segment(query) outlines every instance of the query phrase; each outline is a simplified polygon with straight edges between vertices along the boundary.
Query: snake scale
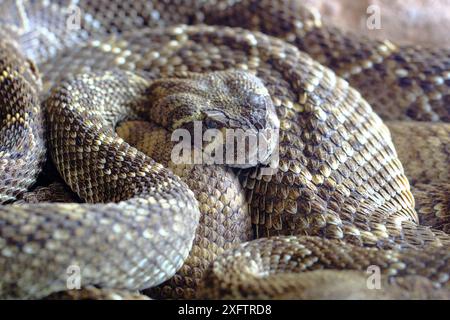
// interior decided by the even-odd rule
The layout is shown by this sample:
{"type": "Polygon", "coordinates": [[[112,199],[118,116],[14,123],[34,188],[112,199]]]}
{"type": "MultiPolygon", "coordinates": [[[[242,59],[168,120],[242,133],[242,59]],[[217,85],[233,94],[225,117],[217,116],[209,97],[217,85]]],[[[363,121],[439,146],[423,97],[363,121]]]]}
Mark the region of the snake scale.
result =
{"type": "Polygon", "coordinates": [[[0,296],[4,298],[130,298],[195,298],[450,298],[450,276],[449,226],[450,50],[399,47],[388,41],[370,41],[323,24],[318,13],[296,1],[122,1],[6,0],[0,3],[0,210],[0,296]],[[202,121],[208,129],[247,129],[278,133],[278,138],[266,133],[262,160],[253,166],[173,163],[171,133],[176,129],[193,130],[193,121],[202,121]],[[80,267],[82,291],[67,291],[67,268],[74,265],[80,267]],[[366,269],[376,265],[382,273],[382,290],[368,290],[366,269]],[[275,147],[280,155],[274,171],[266,170],[275,147]]]}

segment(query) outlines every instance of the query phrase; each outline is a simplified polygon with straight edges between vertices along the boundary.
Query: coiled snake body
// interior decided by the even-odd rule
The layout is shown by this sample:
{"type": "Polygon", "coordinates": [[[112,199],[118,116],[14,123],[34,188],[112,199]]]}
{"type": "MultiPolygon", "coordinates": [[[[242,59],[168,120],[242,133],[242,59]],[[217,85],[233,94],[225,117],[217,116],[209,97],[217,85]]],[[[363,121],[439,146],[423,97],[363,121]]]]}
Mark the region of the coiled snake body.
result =
{"type": "MultiPolygon", "coordinates": [[[[200,1],[188,1],[183,5],[153,2],[79,2],[83,22],[80,29],[67,29],[66,19],[52,18],[70,11],[63,0],[54,3],[6,1],[2,26],[1,56],[0,199],[6,204],[0,207],[0,295],[4,297],[40,297],[66,289],[67,267],[80,267],[82,285],[116,289],[141,290],[160,285],[144,292],[154,297],[257,298],[315,297],[307,293],[318,284],[330,289],[336,279],[342,279],[342,288],[333,289],[338,297],[360,290],[361,296],[370,295],[355,282],[364,281],[366,268],[376,265],[386,277],[384,297],[448,297],[450,262],[448,226],[449,100],[450,57],[448,51],[400,48],[388,42],[372,42],[323,26],[318,15],[293,1],[237,1],[218,5],[200,1]],[[200,120],[212,128],[277,129],[279,158],[276,170],[266,175],[268,163],[261,161],[255,168],[174,164],[170,160],[170,131],[180,128],[190,129],[193,120],[200,120]],[[46,140],[51,159],[65,183],[84,203],[32,203],[37,199],[49,201],[44,184],[26,192],[33,185],[43,164],[46,140]],[[415,203],[408,180],[414,182],[415,203]],[[417,159],[424,159],[426,166],[418,165],[417,159]],[[18,43],[9,35],[18,35],[18,43]]],[[[273,137],[266,136],[269,143],[264,160],[273,150],[273,137]]]]}

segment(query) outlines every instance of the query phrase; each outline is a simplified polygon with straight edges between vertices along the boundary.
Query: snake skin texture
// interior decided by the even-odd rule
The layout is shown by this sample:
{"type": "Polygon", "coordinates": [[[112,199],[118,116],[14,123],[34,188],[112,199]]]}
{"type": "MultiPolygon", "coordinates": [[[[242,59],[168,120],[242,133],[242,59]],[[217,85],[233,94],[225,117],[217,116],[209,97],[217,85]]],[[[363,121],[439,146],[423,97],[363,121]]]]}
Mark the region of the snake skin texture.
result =
{"type": "Polygon", "coordinates": [[[126,108],[120,108],[122,101],[128,99],[127,93],[137,99],[141,98],[144,82],[138,77],[103,75],[99,77],[86,76],[54,92],[55,98],[46,104],[51,125],[48,135],[50,141],[52,158],[66,182],[84,201],[98,204],[53,204],[47,203],[1,206],[2,233],[3,247],[0,268],[3,272],[1,293],[7,297],[43,295],[66,288],[66,271],[69,266],[75,265],[82,269],[84,281],[97,283],[108,282],[108,277],[115,283],[114,287],[138,290],[148,287],[147,283],[157,284],[173,273],[181,266],[192,244],[193,234],[187,230],[196,227],[199,213],[196,201],[191,191],[173,174],[121,140],[108,133],[108,122],[122,116],[129,117],[133,112],[131,104],[126,108]],[[96,85],[112,90],[117,94],[108,98],[96,90],[96,85]],[[91,91],[81,94],[78,89],[91,82],[91,91]],[[164,242],[165,251],[161,253],[151,247],[164,242]],[[83,112],[88,121],[74,122],[83,112]],[[78,110],[68,107],[64,107],[64,103],[81,106],[78,110]],[[101,254],[107,247],[115,247],[106,255],[101,254]],[[105,107],[101,110],[88,110],[101,105],[105,107]],[[122,268],[116,264],[127,263],[128,267],[122,268]],[[122,163],[130,163],[124,171],[122,163]],[[130,278],[130,266],[135,276],[130,278]],[[150,231],[151,226],[156,226],[158,230],[150,231]],[[83,146],[90,146],[86,154],[83,146]],[[17,273],[23,268],[27,271],[17,273]],[[97,163],[96,167],[88,164],[97,163]],[[103,206],[98,202],[106,202],[103,206]],[[125,260],[117,259],[124,256],[125,260]]]}
{"type": "Polygon", "coordinates": [[[0,112],[1,125],[0,132],[1,145],[0,180],[3,184],[0,188],[0,201],[4,203],[15,199],[17,195],[26,191],[29,186],[33,184],[40,170],[39,167],[42,163],[45,155],[43,121],[42,113],[37,95],[40,84],[38,76],[35,72],[35,67],[29,61],[22,57],[15,47],[11,45],[10,39],[4,37],[0,43],[0,58],[2,65],[0,78],[2,89],[0,94],[2,108],[0,112]]]}
{"type": "Polygon", "coordinates": [[[88,287],[77,290],[70,290],[58,292],[52,294],[45,299],[50,300],[150,300],[150,298],[142,294],[132,292],[124,290],[102,289],[97,288],[93,287],[88,287]]]}
{"type": "MultiPolygon", "coordinates": [[[[448,259],[450,258],[447,247],[429,248],[430,251],[418,254],[417,250],[411,253],[408,249],[401,251],[380,251],[376,249],[356,247],[349,244],[343,245],[340,241],[308,237],[274,237],[260,239],[243,244],[219,257],[214,263],[204,282],[206,286],[199,289],[201,297],[204,293],[206,298],[233,298],[237,296],[249,299],[264,299],[277,297],[288,298],[295,298],[311,291],[304,287],[313,286],[322,281],[329,284],[334,282],[326,280],[327,274],[311,275],[318,279],[311,284],[306,280],[308,276],[298,277],[298,272],[316,271],[325,268],[334,269],[338,264],[342,269],[365,271],[367,267],[378,266],[386,271],[386,275],[399,277],[406,274],[422,275],[429,281],[421,279],[423,287],[434,288],[428,281],[437,282],[447,282],[449,269],[448,259]],[[440,256],[443,260],[437,260],[433,257],[440,256]]],[[[361,295],[370,294],[370,291],[366,285],[367,277],[358,278],[354,273],[351,279],[356,282],[351,288],[361,295]]],[[[419,290],[426,298],[434,295],[448,297],[448,289],[436,290],[419,290]]],[[[401,282],[389,289],[389,284],[384,283],[384,291],[377,294],[388,294],[385,298],[389,298],[389,294],[395,295],[401,282]]],[[[407,287],[412,285],[410,281],[415,278],[403,278],[403,285],[407,287]]],[[[405,297],[407,293],[400,293],[398,297],[405,297]]],[[[335,282],[336,287],[342,283],[335,282]]],[[[324,292],[330,289],[327,285],[324,292]]],[[[331,279],[339,277],[331,275],[331,279]]]]}
{"type": "Polygon", "coordinates": [[[260,31],[283,39],[307,53],[320,63],[329,67],[360,91],[378,114],[385,120],[413,120],[450,122],[450,91],[448,87],[450,63],[450,54],[448,49],[435,48],[423,49],[411,46],[397,46],[389,41],[374,41],[344,33],[334,27],[324,26],[318,12],[305,7],[297,0],[282,1],[260,0],[250,0],[248,1],[236,1],[235,5],[229,6],[217,13],[214,4],[205,15],[206,21],[260,31]]]}
{"type": "Polygon", "coordinates": [[[173,278],[156,288],[147,291],[153,297],[196,298],[196,289],[202,277],[204,272],[211,262],[225,251],[234,245],[254,239],[248,205],[244,190],[239,183],[237,175],[228,167],[213,165],[187,165],[171,163],[170,156],[173,145],[170,141],[170,132],[146,121],[129,121],[121,124],[117,129],[118,134],[133,146],[140,150],[160,163],[168,167],[184,181],[193,191],[200,204],[201,218],[197,229],[193,247],[188,258],[182,267],[173,278]]]}
{"type": "Polygon", "coordinates": [[[59,182],[54,182],[46,186],[38,186],[31,191],[25,192],[22,196],[20,200],[15,201],[15,204],[28,203],[51,202],[76,202],[81,203],[82,201],[74,194],[70,190],[66,185],[59,182]]]}
{"type": "Polygon", "coordinates": [[[400,47],[388,41],[369,41],[324,25],[317,12],[296,1],[79,1],[74,8],[69,1],[5,1],[0,4],[0,98],[0,296],[5,298],[138,299],[137,289],[153,298],[378,298],[395,299],[450,298],[449,218],[450,56],[449,50],[400,47]],[[174,145],[169,137],[174,129],[184,128],[192,132],[192,121],[202,120],[207,128],[278,129],[278,137],[263,135],[269,143],[262,161],[253,167],[197,164],[174,164],[170,157],[174,145]],[[80,266],[83,290],[65,292],[68,266],[80,266]],[[367,291],[367,267],[380,267],[383,291],[367,291]],[[276,169],[267,174],[268,158],[276,145],[279,156],[276,169]],[[69,27],[68,22],[79,12],[81,26],[69,27]]]}

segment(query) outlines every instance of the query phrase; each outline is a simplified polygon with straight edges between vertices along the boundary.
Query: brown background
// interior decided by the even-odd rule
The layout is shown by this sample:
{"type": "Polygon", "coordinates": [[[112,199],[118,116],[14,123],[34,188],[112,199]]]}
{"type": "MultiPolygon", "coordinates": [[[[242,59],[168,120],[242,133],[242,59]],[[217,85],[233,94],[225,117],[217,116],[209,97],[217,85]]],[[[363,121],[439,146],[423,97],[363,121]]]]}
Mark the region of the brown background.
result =
{"type": "Polygon", "coordinates": [[[450,0],[301,0],[305,3],[318,8],[324,20],[329,22],[343,29],[366,35],[373,38],[383,39],[387,38],[399,44],[418,44],[426,46],[431,46],[450,47],[450,0]],[[380,7],[381,19],[381,30],[369,30],[366,26],[366,20],[369,15],[366,12],[368,5],[377,5],[380,7]]]}

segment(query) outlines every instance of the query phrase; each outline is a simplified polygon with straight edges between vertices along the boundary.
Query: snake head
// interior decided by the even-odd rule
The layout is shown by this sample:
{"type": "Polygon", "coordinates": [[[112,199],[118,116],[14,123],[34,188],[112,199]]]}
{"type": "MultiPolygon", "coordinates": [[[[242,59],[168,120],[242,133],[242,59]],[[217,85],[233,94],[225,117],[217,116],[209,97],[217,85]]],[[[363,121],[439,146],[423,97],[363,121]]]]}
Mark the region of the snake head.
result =
{"type": "Polygon", "coordinates": [[[269,92],[260,79],[249,72],[243,71],[232,70],[206,73],[205,74],[189,73],[182,78],[176,78],[162,79],[154,82],[149,91],[152,103],[150,110],[150,119],[170,130],[187,129],[194,138],[193,142],[200,135],[203,142],[203,155],[207,156],[210,162],[213,157],[216,164],[225,164],[233,167],[246,168],[261,164],[267,164],[270,158],[276,151],[278,144],[279,119],[276,114],[269,92]]]}

